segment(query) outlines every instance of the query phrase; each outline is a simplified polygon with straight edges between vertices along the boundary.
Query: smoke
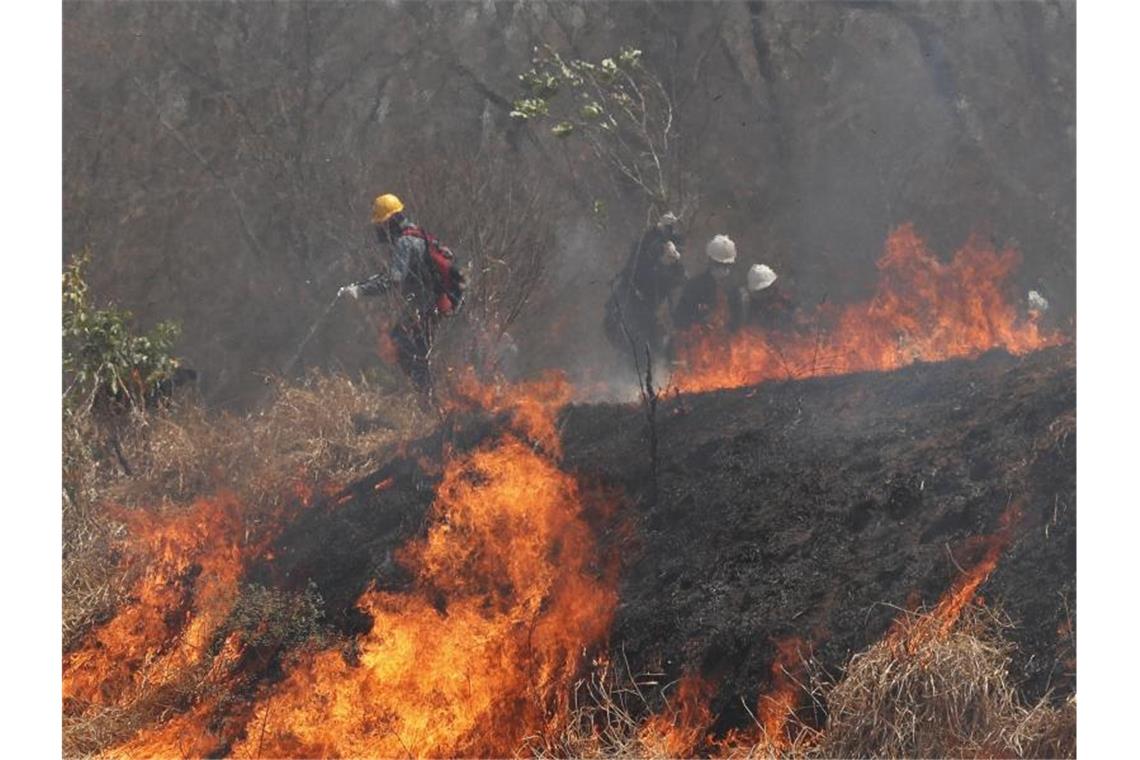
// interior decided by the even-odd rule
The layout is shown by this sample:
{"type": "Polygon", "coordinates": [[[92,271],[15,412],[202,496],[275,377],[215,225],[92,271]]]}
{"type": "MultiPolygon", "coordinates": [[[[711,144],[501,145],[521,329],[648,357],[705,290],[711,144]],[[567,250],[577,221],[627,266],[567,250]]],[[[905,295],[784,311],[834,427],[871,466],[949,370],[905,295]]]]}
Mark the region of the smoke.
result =
{"type": "MultiPolygon", "coordinates": [[[[532,140],[505,115],[534,44],[547,43],[592,59],[633,44],[675,96],[677,149],[701,203],[684,221],[689,271],[700,270],[699,243],[720,232],[737,240],[741,265],[769,264],[801,304],[856,301],[870,294],[888,231],[910,221],[936,251],[955,251],[974,232],[1019,249],[1025,262],[1011,288],[1037,291],[1052,303],[1050,318],[1065,327],[1075,311],[1075,10],[1069,5],[987,3],[667,3],[646,18],[641,5],[614,2],[582,12],[573,4],[321,4],[307,11],[290,5],[169,3],[160,7],[69,4],[64,8],[64,254],[91,246],[93,294],[134,310],[144,325],[172,317],[184,325],[181,352],[195,363],[214,403],[249,403],[259,397],[263,377],[281,369],[337,286],[375,270],[377,251],[362,240],[370,198],[410,172],[429,171],[441,193],[448,179],[436,147],[490,145],[496,129],[522,172],[538,172],[568,199],[557,226],[548,285],[511,329],[528,370],[552,366],[620,388],[635,383],[632,358],[611,350],[600,333],[607,288],[644,223],[644,203],[610,182],[585,152],[529,150],[532,140]],[[597,220],[585,206],[603,199],[610,212],[597,220]]],[[[375,319],[341,307],[306,349],[303,366],[357,372],[377,367],[375,319]]]]}

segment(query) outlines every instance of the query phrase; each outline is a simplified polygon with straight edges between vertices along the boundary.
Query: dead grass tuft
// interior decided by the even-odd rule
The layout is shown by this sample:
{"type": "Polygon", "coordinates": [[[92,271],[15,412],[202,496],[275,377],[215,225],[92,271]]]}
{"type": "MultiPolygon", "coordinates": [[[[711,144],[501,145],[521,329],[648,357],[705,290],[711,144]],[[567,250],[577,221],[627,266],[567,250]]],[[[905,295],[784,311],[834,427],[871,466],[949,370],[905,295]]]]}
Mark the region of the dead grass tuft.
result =
{"type": "Polygon", "coordinates": [[[664,758],[685,756],[694,753],[704,737],[708,722],[688,713],[690,707],[677,695],[679,683],[664,683],[654,674],[634,676],[627,670],[617,670],[609,662],[602,662],[589,676],[575,685],[569,718],[556,734],[531,741],[531,749],[537,758],[664,758]],[[654,703],[661,708],[654,713],[654,703]]]}
{"type": "Polygon", "coordinates": [[[413,397],[382,392],[364,381],[352,381],[345,377],[312,375],[302,386],[281,385],[262,410],[246,415],[212,414],[197,405],[188,405],[166,414],[151,415],[135,423],[122,435],[122,448],[134,475],[108,484],[106,496],[124,505],[151,505],[157,493],[178,504],[225,487],[243,498],[262,499],[288,481],[349,480],[367,473],[379,464],[389,443],[428,433],[437,421],[423,412],[413,397]]]}
{"type": "Polygon", "coordinates": [[[913,614],[902,620],[884,639],[852,658],[840,681],[826,684],[818,671],[803,685],[803,700],[817,700],[830,716],[822,730],[806,724],[792,711],[778,736],[767,736],[762,722],[719,738],[709,734],[713,721],[708,707],[711,690],[685,689],[685,680],[662,687],[650,676],[620,678],[606,666],[577,686],[571,718],[557,735],[531,747],[537,757],[646,758],[710,756],[736,758],[933,757],[1075,758],[1076,720],[1075,697],[1056,707],[1047,699],[1025,707],[1009,677],[1011,644],[1002,638],[1003,623],[996,613],[981,607],[970,607],[946,637],[933,638],[928,635],[934,625],[930,614],[913,614]]]}
{"type": "Polygon", "coordinates": [[[1009,677],[1010,645],[1000,637],[1000,623],[994,614],[977,607],[970,609],[946,636],[934,639],[922,635],[930,628],[926,616],[918,615],[900,621],[895,633],[852,658],[843,678],[827,693],[828,723],[813,754],[825,757],[984,757],[1001,756],[1024,757],[1070,757],[1075,755],[1075,732],[1070,730],[1068,708],[1052,708],[1045,700],[1032,707],[1024,707],[1009,677]]]}

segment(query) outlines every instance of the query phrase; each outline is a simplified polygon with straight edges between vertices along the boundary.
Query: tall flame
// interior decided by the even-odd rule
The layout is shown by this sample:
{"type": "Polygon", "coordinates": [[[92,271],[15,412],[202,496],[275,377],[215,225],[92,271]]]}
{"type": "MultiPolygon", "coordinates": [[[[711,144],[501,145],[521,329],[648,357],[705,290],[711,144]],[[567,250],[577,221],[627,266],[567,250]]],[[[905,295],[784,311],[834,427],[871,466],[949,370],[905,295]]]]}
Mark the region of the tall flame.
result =
{"type": "Polygon", "coordinates": [[[597,572],[591,532],[581,516],[581,497],[576,481],[515,437],[509,435],[501,442],[448,465],[433,508],[433,524],[426,537],[401,551],[401,562],[416,575],[414,594],[369,590],[358,603],[373,619],[371,631],[358,642],[357,662],[349,662],[338,652],[322,652],[297,668],[255,708],[268,729],[248,731],[234,755],[288,756],[505,755],[517,752],[524,737],[565,716],[568,687],[578,669],[584,648],[600,642],[608,630],[617,598],[611,584],[597,572]]]}
{"type": "Polygon", "coordinates": [[[678,368],[672,380],[681,391],[701,391],[745,386],[772,379],[789,379],[867,371],[888,371],[919,361],[935,361],[974,356],[997,347],[1018,355],[1062,342],[1062,336],[1039,329],[1036,312],[1023,315],[1005,296],[1006,283],[1021,259],[1012,247],[999,251],[974,237],[947,264],[939,261],[909,223],[893,230],[886,243],[886,251],[878,261],[879,281],[871,299],[836,309],[821,306],[814,316],[815,330],[796,332],[769,332],[750,327],[728,338],[718,331],[700,328],[681,337],[678,368]]]}

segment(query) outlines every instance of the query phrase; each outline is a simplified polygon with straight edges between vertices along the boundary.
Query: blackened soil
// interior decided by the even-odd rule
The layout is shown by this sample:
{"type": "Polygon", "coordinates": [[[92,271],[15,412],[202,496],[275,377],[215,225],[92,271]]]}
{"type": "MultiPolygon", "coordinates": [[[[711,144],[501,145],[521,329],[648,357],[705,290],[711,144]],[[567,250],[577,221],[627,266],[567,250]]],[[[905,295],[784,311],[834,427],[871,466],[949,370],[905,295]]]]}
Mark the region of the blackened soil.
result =
{"type": "MultiPolygon", "coordinates": [[[[912,366],[903,370],[781,383],[663,400],[657,412],[659,459],[654,490],[644,411],[639,405],[572,406],[563,416],[564,465],[588,481],[624,491],[626,504],[615,523],[597,525],[604,545],[622,552],[621,603],[609,643],[627,659],[634,673],[662,669],[671,677],[694,668],[722,684],[714,707],[726,725],[747,722],[740,698],[750,704],[767,687],[775,640],[792,634],[812,643],[816,659],[836,676],[852,654],[874,643],[912,597],[932,606],[964,568],[978,559],[969,538],[992,533],[1010,500],[1022,499],[1023,513],[1012,542],[980,592],[1016,624],[1009,634],[1019,647],[1013,668],[1027,698],[1073,692],[1075,680],[1075,358],[1070,346],[1017,358],[994,352],[974,360],[912,366]]],[[[391,464],[311,509],[281,536],[270,560],[252,570],[250,581],[296,589],[312,581],[324,599],[330,622],[349,635],[370,625],[353,604],[368,585],[400,590],[410,582],[392,554],[412,537],[423,533],[443,451],[461,452],[491,440],[504,421],[477,417],[452,421],[439,433],[393,454],[391,464]]]]}
{"type": "Polygon", "coordinates": [[[671,676],[693,667],[721,682],[717,710],[731,723],[767,684],[774,639],[794,634],[812,643],[817,660],[836,675],[851,655],[878,640],[909,600],[933,605],[958,575],[980,557],[970,537],[992,533],[1010,500],[1022,499],[1023,515],[997,568],[980,590],[987,604],[1000,607],[1016,626],[1007,633],[1018,646],[1012,670],[1027,698],[1071,693],[1075,686],[1075,425],[1075,357],[1068,345],[1018,358],[997,351],[975,359],[913,366],[902,370],[780,383],[665,400],[657,411],[658,475],[654,502],[645,413],[639,406],[580,406],[566,413],[564,435],[567,465],[584,475],[621,486],[634,503],[637,543],[629,547],[612,645],[623,648],[634,672],[660,667],[671,676]]]}

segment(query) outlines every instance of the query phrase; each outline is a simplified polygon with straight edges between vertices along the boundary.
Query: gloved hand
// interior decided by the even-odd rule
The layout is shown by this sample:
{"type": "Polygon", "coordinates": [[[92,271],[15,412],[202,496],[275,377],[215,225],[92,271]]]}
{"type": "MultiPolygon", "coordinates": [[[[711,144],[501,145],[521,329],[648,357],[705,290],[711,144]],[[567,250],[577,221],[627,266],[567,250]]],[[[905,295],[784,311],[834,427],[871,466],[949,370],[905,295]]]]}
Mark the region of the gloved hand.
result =
{"type": "Polygon", "coordinates": [[[342,297],[345,295],[349,295],[355,299],[359,298],[360,292],[360,285],[353,283],[342,287],[338,291],[338,297],[342,297]]]}
{"type": "Polygon", "coordinates": [[[663,264],[671,264],[680,261],[681,254],[672,241],[668,241],[663,248],[662,257],[663,264]]]}

